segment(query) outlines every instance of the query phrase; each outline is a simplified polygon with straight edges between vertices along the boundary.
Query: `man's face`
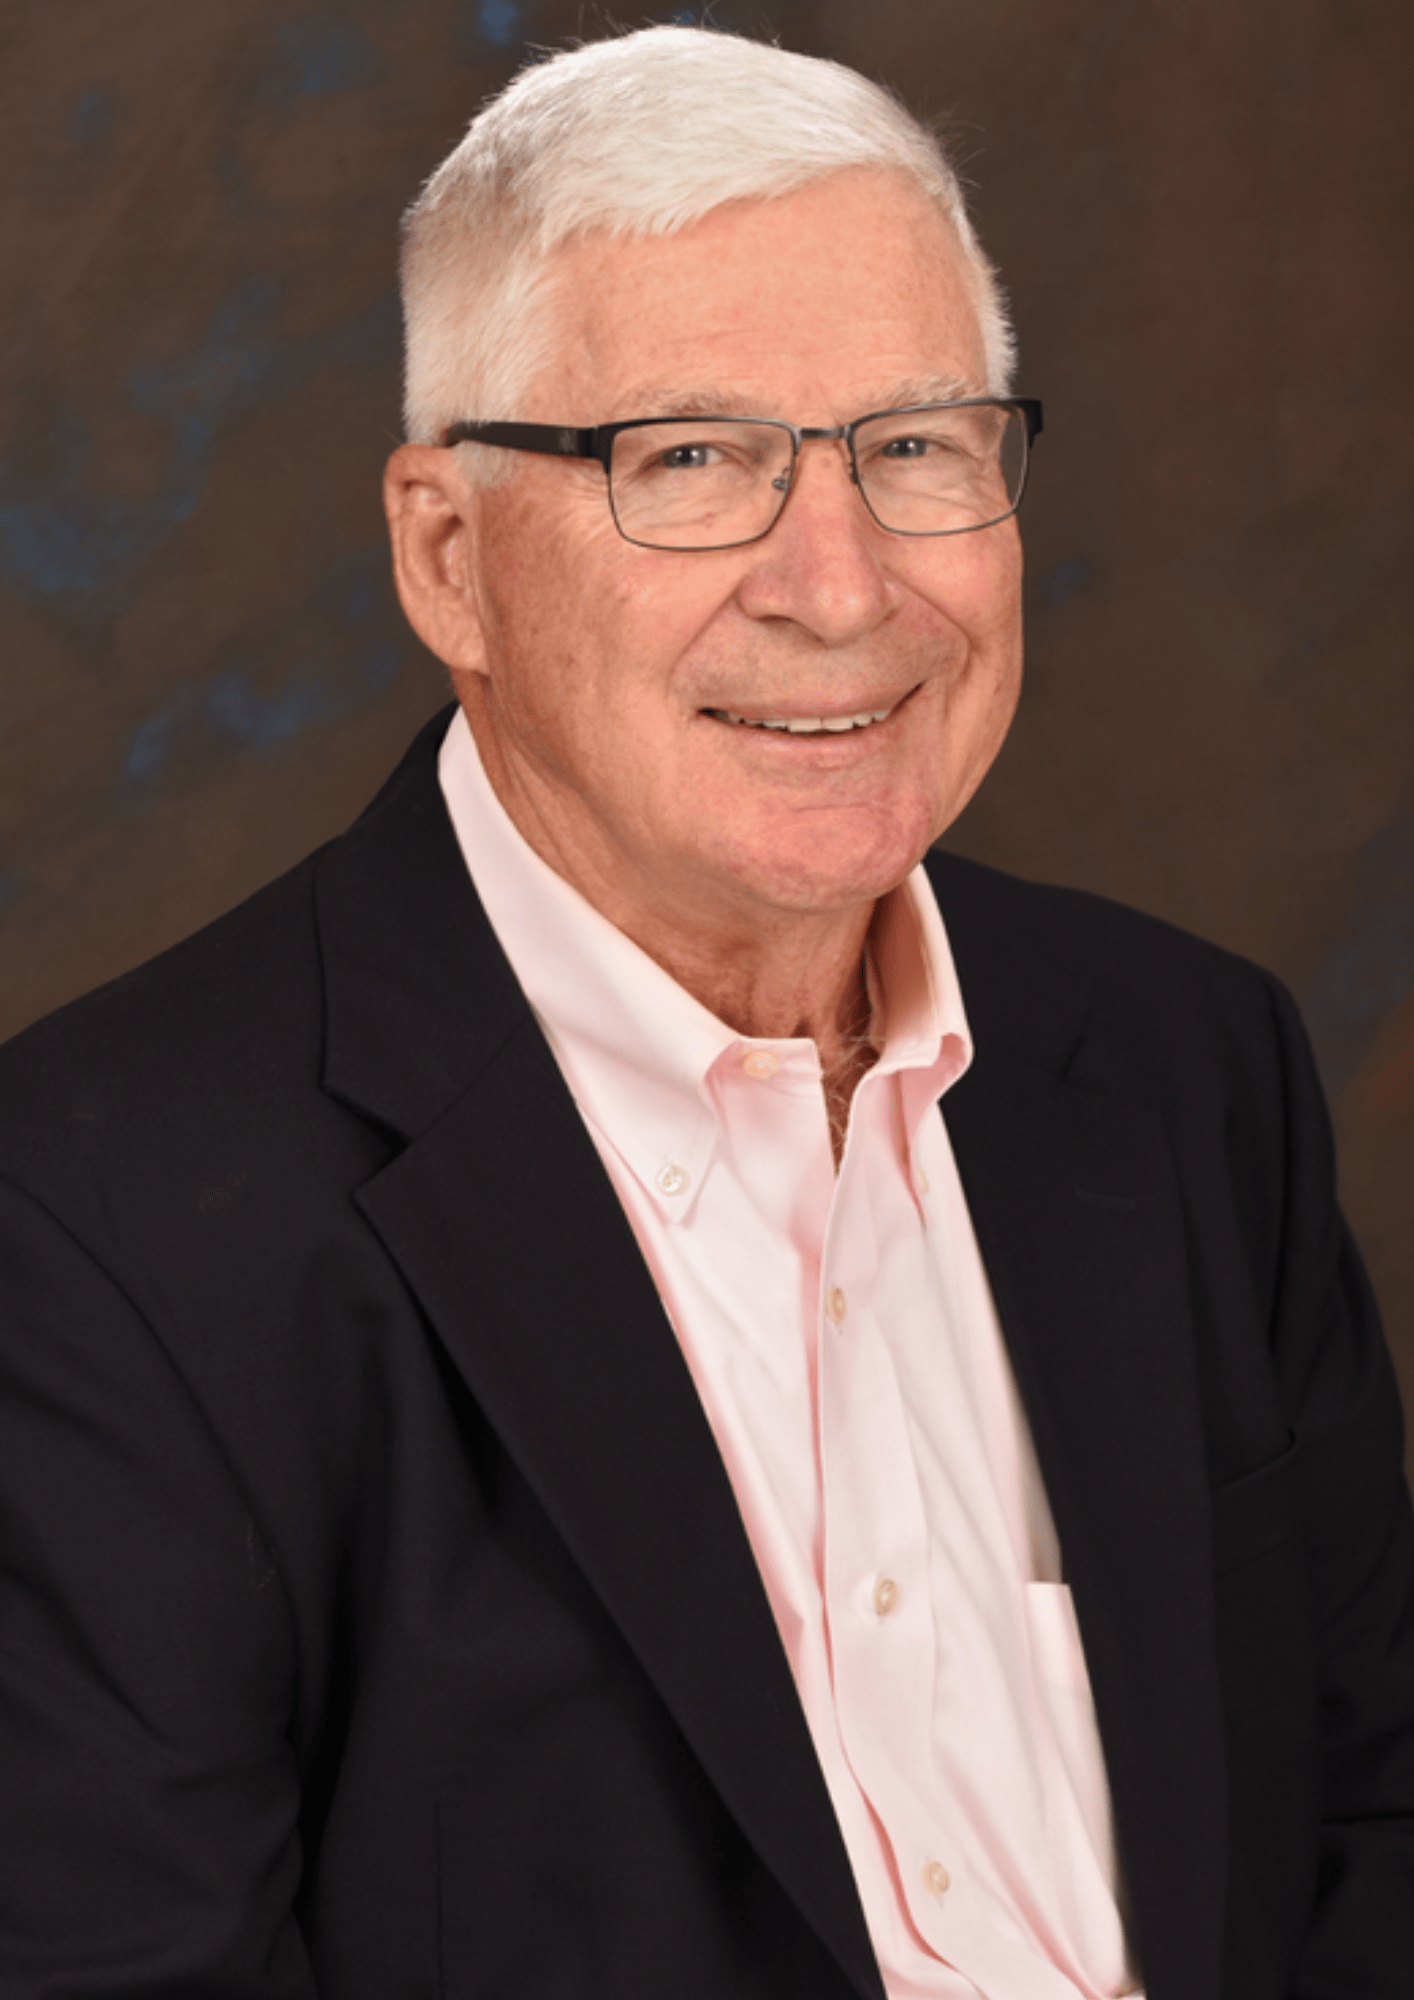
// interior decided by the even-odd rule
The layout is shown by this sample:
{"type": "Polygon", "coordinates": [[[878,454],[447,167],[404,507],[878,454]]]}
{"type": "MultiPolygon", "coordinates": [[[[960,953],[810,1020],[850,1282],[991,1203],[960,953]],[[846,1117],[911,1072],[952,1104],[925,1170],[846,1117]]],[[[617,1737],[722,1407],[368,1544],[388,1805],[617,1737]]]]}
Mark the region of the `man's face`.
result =
{"type": "MultiPolygon", "coordinates": [[[[842,443],[805,443],[788,503],[770,535],[754,545],[711,552],[660,552],[627,544],[615,529],[598,463],[523,457],[507,483],[472,496],[472,578],[485,653],[458,677],[492,780],[524,833],[590,900],[633,931],[632,913],[699,926],[759,928],[774,913],[854,910],[897,884],[962,807],[996,754],[1013,712],[1020,683],[1020,549],[1014,521],[957,536],[909,539],[876,526],[851,482],[842,443]],[[847,732],[766,730],[755,723],[883,715],[847,732]]],[[[854,169],[780,200],[727,206],[674,236],[632,243],[589,238],[561,252],[563,346],[514,416],[572,426],[707,410],[827,426],[934,395],[985,393],[984,356],[961,253],[935,208],[903,177],[854,169]]]]}

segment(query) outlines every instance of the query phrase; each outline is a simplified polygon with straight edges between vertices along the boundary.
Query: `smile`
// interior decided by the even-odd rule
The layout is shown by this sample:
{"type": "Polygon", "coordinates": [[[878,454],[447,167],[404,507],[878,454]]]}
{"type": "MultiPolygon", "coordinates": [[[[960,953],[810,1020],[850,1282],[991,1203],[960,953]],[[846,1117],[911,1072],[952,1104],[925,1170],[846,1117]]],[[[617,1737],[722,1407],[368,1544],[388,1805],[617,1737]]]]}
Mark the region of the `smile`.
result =
{"type": "Polygon", "coordinates": [[[856,731],[886,720],[895,711],[893,705],[884,708],[838,716],[750,717],[719,709],[710,709],[705,712],[715,719],[741,726],[802,735],[856,731]]]}

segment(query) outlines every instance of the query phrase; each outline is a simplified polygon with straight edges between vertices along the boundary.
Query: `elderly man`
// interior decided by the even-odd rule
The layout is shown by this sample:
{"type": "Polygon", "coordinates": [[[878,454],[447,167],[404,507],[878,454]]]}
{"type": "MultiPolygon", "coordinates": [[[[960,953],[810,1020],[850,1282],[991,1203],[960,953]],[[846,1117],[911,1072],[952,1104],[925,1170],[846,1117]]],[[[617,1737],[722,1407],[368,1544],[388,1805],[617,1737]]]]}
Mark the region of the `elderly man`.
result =
{"type": "Polygon", "coordinates": [[[21,1038],[0,1064],[5,1649],[0,1707],[9,1843],[0,1895],[0,1994],[558,2000],[1097,2000],[1396,2000],[1414,1990],[1414,1643],[1398,1411],[1371,1300],[1334,1208],[1325,1120],[1291,1006],[1263,975],[1141,917],[925,855],[997,753],[1019,691],[1019,500],[1040,408],[1013,396],[1000,295],[934,140],[851,72],[716,34],[659,28],[549,60],[485,110],[410,213],[405,260],[410,436],[387,472],[396,576],[411,622],[451,668],[457,696],[353,831],[199,938],[21,1038]]]}

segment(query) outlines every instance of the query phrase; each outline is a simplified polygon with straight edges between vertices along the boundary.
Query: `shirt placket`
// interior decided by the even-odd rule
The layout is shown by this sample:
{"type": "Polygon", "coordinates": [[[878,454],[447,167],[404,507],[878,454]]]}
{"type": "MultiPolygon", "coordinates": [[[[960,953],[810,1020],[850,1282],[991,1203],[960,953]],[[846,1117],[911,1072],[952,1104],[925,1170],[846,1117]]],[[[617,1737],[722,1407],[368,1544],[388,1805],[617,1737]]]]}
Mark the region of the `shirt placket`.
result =
{"type": "Polygon", "coordinates": [[[820,1442],[824,1507],[824,1593],[836,1702],[842,1741],[852,1772],[887,1837],[910,1917],[920,1935],[946,1959],[957,1866],[942,1804],[933,1787],[932,1749],[936,1656],[926,1515],[896,1374],[875,1306],[877,1252],[869,1206],[842,1180],[832,1214],[823,1257],[819,1330],[820,1442]]]}

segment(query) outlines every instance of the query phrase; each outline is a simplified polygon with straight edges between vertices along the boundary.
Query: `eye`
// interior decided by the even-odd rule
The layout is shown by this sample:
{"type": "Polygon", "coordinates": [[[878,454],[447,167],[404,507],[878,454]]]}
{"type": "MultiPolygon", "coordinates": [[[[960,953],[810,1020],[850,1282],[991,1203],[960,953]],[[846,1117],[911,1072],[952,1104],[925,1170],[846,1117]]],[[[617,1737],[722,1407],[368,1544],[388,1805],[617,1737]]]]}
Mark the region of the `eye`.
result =
{"type": "Polygon", "coordinates": [[[919,436],[905,436],[889,440],[882,446],[881,455],[889,460],[904,460],[922,458],[936,447],[936,441],[919,436]]]}
{"type": "Polygon", "coordinates": [[[666,470],[695,470],[704,469],[717,461],[721,455],[716,448],[706,443],[693,442],[674,445],[661,453],[658,462],[666,470]]]}

